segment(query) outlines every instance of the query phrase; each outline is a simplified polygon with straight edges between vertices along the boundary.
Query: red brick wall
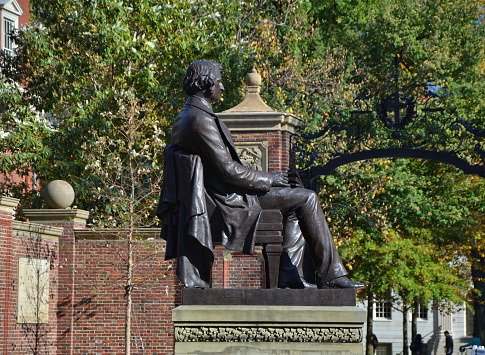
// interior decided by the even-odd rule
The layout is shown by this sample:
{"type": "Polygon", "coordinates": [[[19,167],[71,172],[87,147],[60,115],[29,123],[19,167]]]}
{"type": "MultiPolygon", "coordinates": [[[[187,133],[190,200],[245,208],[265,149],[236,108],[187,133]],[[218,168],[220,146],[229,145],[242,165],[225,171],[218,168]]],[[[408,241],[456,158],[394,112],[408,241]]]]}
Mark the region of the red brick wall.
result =
{"type": "Polygon", "coordinates": [[[12,312],[14,305],[11,299],[11,283],[14,276],[14,267],[12,259],[13,250],[12,241],[12,214],[10,213],[0,211],[0,247],[2,257],[0,259],[0,315],[1,339],[2,339],[0,351],[1,354],[6,354],[8,349],[8,343],[10,332],[12,312]]]}
{"type": "Polygon", "coordinates": [[[7,355],[34,353],[35,348],[41,353],[56,354],[56,339],[55,335],[57,330],[56,315],[58,278],[57,267],[59,261],[58,256],[59,244],[55,242],[42,240],[35,235],[31,238],[16,235],[12,228],[12,214],[0,212],[0,244],[2,252],[0,280],[0,318],[2,333],[0,345],[0,353],[7,355]],[[46,259],[50,261],[49,300],[49,324],[17,324],[18,264],[19,257],[46,259]]]}
{"type": "Polygon", "coordinates": [[[60,258],[59,271],[58,294],[57,313],[56,311],[57,321],[57,328],[56,341],[59,354],[73,354],[72,350],[74,345],[73,333],[71,330],[73,327],[73,312],[75,301],[75,296],[74,292],[75,282],[74,275],[76,271],[77,258],[76,251],[76,243],[73,228],[85,228],[85,224],[68,221],[61,223],[42,223],[50,226],[63,228],[63,234],[60,239],[59,260],[60,258]]]}
{"type": "Polygon", "coordinates": [[[27,189],[27,190],[31,190],[33,187],[33,174],[29,174],[28,176],[18,176],[20,175],[15,172],[13,172],[9,174],[8,175],[0,174],[0,184],[7,182],[10,184],[18,186],[24,183],[27,189]]]}
{"type": "MultiPolygon", "coordinates": [[[[123,349],[125,304],[124,289],[121,282],[115,282],[121,275],[119,260],[120,244],[101,241],[81,241],[76,241],[75,293],[73,307],[73,326],[71,334],[74,340],[72,354],[121,354],[123,349]]],[[[175,275],[176,261],[163,261],[164,254],[150,255],[151,249],[138,251],[138,258],[148,257],[138,267],[139,272],[138,277],[149,282],[135,289],[133,297],[132,332],[132,353],[173,354],[174,340],[174,331],[171,310],[181,304],[183,286],[175,275]]],[[[261,288],[264,283],[263,260],[257,254],[250,256],[232,252],[232,260],[224,260],[223,254],[225,249],[219,246],[215,248],[215,264],[213,270],[212,287],[235,288],[261,288]]],[[[67,342],[59,343],[59,354],[68,353],[67,342]]],[[[165,242],[158,241],[151,244],[157,245],[159,250],[164,250],[165,242]]],[[[65,313],[59,307],[58,314],[65,313]]]]}
{"type": "Polygon", "coordinates": [[[10,328],[8,346],[8,354],[17,354],[34,353],[32,349],[38,349],[39,353],[46,352],[44,353],[56,354],[56,337],[57,327],[56,318],[58,270],[57,266],[58,262],[58,243],[43,241],[35,238],[17,237],[14,234],[13,239],[14,240],[12,259],[12,277],[9,297],[11,301],[10,315],[8,323],[10,328]],[[49,295],[49,324],[17,324],[17,301],[18,279],[18,257],[45,259],[50,260],[49,295]]]}
{"type": "Polygon", "coordinates": [[[262,247],[256,247],[256,253],[253,255],[247,255],[236,252],[231,252],[225,259],[224,254],[229,252],[222,246],[216,246],[214,252],[215,259],[212,271],[212,288],[250,288],[255,289],[264,288],[264,262],[261,255],[261,251],[262,247]]]}
{"type": "MultiPolygon", "coordinates": [[[[0,317],[4,337],[2,354],[21,354],[29,352],[29,346],[35,343],[34,331],[39,331],[42,336],[38,344],[41,351],[51,354],[122,354],[124,345],[125,302],[120,259],[124,254],[118,242],[75,240],[72,228],[83,228],[83,224],[69,222],[44,224],[64,228],[64,234],[58,243],[39,241],[35,239],[17,237],[5,238],[11,231],[11,214],[5,214],[10,220],[0,220],[0,227],[3,255],[1,273],[2,287],[0,297],[3,309],[7,306],[6,312],[0,311],[0,317]],[[17,275],[17,260],[19,256],[51,258],[50,312],[48,325],[23,326],[16,323],[17,275]],[[12,274],[7,277],[7,270],[12,274]]],[[[151,248],[139,247],[136,255],[141,262],[137,268],[138,272],[135,278],[138,284],[133,296],[132,333],[132,353],[173,354],[174,344],[174,333],[171,310],[181,304],[183,286],[175,275],[176,261],[164,261],[165,241],[151,241],[151,248]]],[[[263,261],[261,257],[261,247],[257,247],[257,254],[249,256],[234,252],[224,259],[224,248],[219,246],[215,251],[215,262],[212,281],[213,287],[250,288],[261,288],[264,284],[263,261]]]]}
{"type": "MultiPolygon", "coordinates": [[[[126,302],[121,274],[119,253],[123,245],[119,243],[113,243],[89,241],[77,241],[76,246],[77,260],[75,278],[74,324],[72,333],[74,338],[73,354],[122,354],[124,341],[125,307],[126,302]]],[[[132,353],[163,354],[173,354],[174,340],[174,332],[171,309],[181,304],[181,293],[183,286],[175,277],[175,261],[164,261],[164,253],[153,254],[153,250],[142,248],[137,253],[139,259],[147,258],[139,264],[135,278],[138,285],[133,292],[132,335],[132,353]]],[[[160,241],[150,243],[164,250],[165,243],[160,241]]]]}

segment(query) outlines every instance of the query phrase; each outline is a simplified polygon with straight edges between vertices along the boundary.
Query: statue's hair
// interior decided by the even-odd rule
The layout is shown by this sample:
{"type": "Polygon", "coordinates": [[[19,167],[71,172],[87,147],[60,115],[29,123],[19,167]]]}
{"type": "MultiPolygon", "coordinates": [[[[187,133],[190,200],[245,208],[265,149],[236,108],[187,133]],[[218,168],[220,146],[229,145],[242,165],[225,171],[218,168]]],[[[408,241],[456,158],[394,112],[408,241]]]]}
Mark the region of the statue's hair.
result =
{"type": "Polygon", "coordinates": [[[191,96],[201,91],[210,91],[210,94],[213,94],[214,90],[214,86],[216,77],[216,68],[218,68],[221,72],[223,68],[222,65],[216,62],[205,60],[199,60],[194,62],[188,67],[183,83],[183,89],[187,95],[191,96]]]}

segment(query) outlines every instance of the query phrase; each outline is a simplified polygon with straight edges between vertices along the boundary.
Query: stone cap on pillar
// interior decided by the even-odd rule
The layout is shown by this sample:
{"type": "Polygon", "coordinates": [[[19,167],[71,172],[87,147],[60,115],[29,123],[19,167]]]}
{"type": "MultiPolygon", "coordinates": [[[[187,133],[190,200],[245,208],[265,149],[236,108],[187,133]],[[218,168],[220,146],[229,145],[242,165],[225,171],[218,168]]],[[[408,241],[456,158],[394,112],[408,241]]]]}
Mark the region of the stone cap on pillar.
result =
{"type": "Polygon", "coordinates": [[[23,212],[24,216],[28,218],[30,223],[69,223],[86,224],[90,214],[88,211],[77,209],[70,209],[75,197],[74,191],[71,185],[65,181],[61,180],[54,180],[46,185],[43,190],[44,201],[48,205],[49,209],[24,209],[23,212]]]}
{"type": "Polygon", "coordinates": [[[6,196],[0,196],[0,212],[13,213],[13,211],[17,206],[19,202],[19,199],[14,198],[6,196]]]}
{"type": "Polygon", "coordinates": [[[302,119],[292,114],[274,110],[265,103],[260,96],[261,76],[254,67],[246,78],[247,91],[244,100],[234,107],[217,114],[232,132],[246,131],[255,132],[280,131],[286,131],[294,134],[301,125],[302,119]]]}
{"type": "Polygon", "coordinates": [[[58,242],[63,232],[63,228],[44,225],[37,223],[30,223],[18,221],[13,221],[13,232],[15,236],[20,236],[28,238],[42,239],[47,241],[58,242]]]}
{"type": "Polygon", "coordinates": [[[30,222],[35,223],[64,223],[69,222],[82,224],[86,224],[89,217],[89,211],[77,209],[24,209],[23,212],[24,216],[28,218],[30,222]]]}

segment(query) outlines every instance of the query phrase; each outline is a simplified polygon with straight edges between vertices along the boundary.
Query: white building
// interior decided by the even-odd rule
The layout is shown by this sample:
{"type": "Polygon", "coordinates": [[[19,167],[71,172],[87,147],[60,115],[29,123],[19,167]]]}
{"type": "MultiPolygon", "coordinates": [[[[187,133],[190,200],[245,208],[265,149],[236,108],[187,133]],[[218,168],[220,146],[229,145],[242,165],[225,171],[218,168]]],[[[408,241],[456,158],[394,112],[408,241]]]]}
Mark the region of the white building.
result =
{"type": "MultiPolygon", "coordinates": [[[[433,354],[444,355],[444,348],[445,342],[444,331],[448,330],[454,339],[454,354],[459,354],[459,347],[468,343],[472,336],[473,330],[473,313],[465,307],[456,307],[451,311],[439,311],[430,303],[428,308],[420,307],[417,323],[417,333],[422,335],[425,354],[433,354]]],[[[398,355],[403,353],[403,315],[401,311],[402,305],[396,302],[393,304],[389,301],[385,302],[376,302],[374,307],[373,326],[373,331],[379,341],[376,353],[376,355],[398,355]]],[[[408,312],[408,344],[411,345],[411,325],[412,319],[411,312],[408,312]]],[[[367,301],[363,302],[358,302],[358,306],[367,310],[367,301]]],[[[366,332],[366,324],[363,331],[366,332]]]]}
{"type": "Polygon", "coordinates": [[[0,19],[1,23],[0,30],[0,49],[8,53],[13,53],[15,46],[9,35],[14,29],[17,29],[28,22],[29,10],[29,0],[0,0],[0,19]]]}

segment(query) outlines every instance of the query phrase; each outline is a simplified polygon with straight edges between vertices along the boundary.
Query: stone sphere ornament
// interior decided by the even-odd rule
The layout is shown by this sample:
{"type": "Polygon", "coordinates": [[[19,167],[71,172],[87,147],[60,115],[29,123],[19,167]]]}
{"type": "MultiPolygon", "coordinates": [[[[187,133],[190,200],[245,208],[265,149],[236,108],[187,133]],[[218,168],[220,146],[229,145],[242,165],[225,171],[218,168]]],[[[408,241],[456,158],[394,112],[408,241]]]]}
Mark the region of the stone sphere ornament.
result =
{"type": "Polygon", "coordinates": [[[43,190],[43,195],[45,203],[51,208],[58,209],[65,209],[71,206],[74,200],[75,196],[74,189],[70,184],[65,181],[61,180],[54,180],[46,185],[43,190]]]}

